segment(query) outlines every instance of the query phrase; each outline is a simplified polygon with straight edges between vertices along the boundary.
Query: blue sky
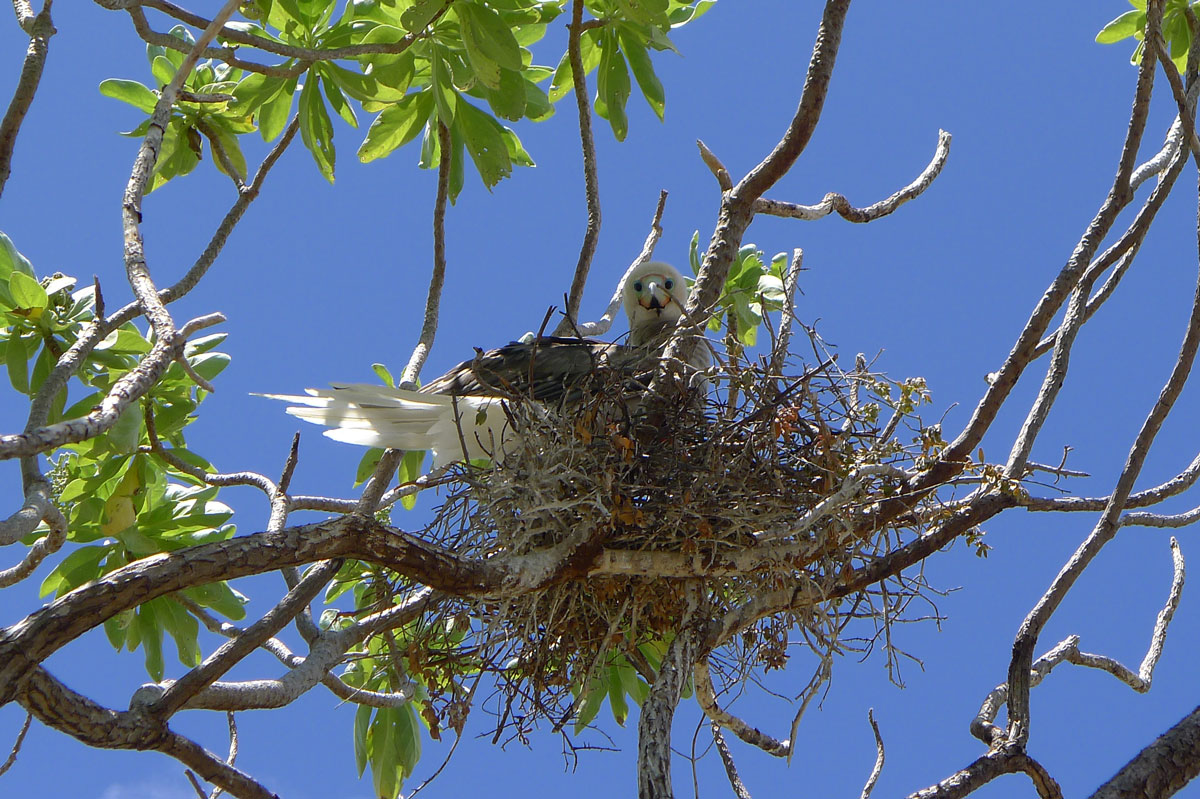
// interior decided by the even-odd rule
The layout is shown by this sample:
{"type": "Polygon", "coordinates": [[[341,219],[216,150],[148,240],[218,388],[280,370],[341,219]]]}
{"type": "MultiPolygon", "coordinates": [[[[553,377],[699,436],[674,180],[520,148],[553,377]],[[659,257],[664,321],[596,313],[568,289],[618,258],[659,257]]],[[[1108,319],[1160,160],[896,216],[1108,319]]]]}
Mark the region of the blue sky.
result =
{"type": "MultiPolygon", "coordinates": [[[[1061,267],[1109,187],[1128,117],[1134,76],[1126,45],[1095,45],[1095,32],[1126,4],[859,2],[852,7],[824,118],[802,160],[769,196],[810,204],[833,190],[864,206],[908,183],[931,158],[940,127],[955,136],[949,163],[928,193],[878,223],[758,219],[745,238],[770,254],[803,246],[806,270],[797,311],[848,359],[864,351],[891,377],[924,376],[935,398],[925,417],[956,435],[1044,288],[1061,267]]],[[[299,145],[286,155],[203,284],[172,308],[177,320],[221,310],[232,360],[188,440],[221,468],[278,474],[297,422],[251,391],[291,392],[330,381],[368,381],[378,360],[400,373],[418,333],[431,256],[432,173],[417,170],[414,146],[367,166],[353,159],[363,133],[337,127],[337,184],[327,185],[299,145]]],[[[903,794],[933,784],[984,752],[966,729],[986,693],[1003,678],[1018,624],[1095,520],[1091,515],[1058,518],[1013,511],[984,525],[992,552],[985,561],[959,545],[924,564],[943,620],[898,629],[898,645],[924,662],[903,665],[904,690],[889,685],[882,656],[842,659],[822,705],[809,708],[791,766],[734,742],[742,777],[755,798],[857,795],[875,757],[866,711],[873,707],[889,752],[876,796],[903,794]]],[[[683,266],[694,229],[705,242],[715,220],[718,188],[693,146],[702,138],[739,177],[772,147],[795,109],[820,10],[819,3],[725,1],[675,37],[683,56],[660,55],[655,63],[668,93],[664,125],[634,96],[628,141],[619,144],[597,123],[604,224],[583,314],[594,318],[642,244],[660,188],[670,191],[657,257],[683,266]]],[[[108,76],[149,80],[144,51],[125,16],[83,3],[56,6],[57,29],[40,93],[26,123],[0,209],[0,224],[41,273],[98,274],[111,308],[127,300],[121,256],[120,199],[137,144],[114,134],[137,124],[137,111],[100,96],[95,86],[108,76]]],[[[586,220],[573,114],[565,102],[550,121],[517,129],[537,163],[487,193],[472,176],[447,222],[449,264],[441,327],[426,377],[535,327],[568,286],[586,220]]],[[[1074,447],[1069,465],[1094,475],[1068,487],[1080,496],[1107,493],[1175,357],[1196,276],[1195,200],[1184,178],[1118,294],[1083,332],[1063,394],[1034,452],[1035,460],[1057,462],[1064,446],[1074,447]]],[[[1072,796],[1092,791],[1143,746],[1195,707],[1200,614],[1192,586],[1185,594],[1151,692],[1141,697],[1105,674],[1063,666],[1034,693],[1031,750],[1072,796]]],[[[1084,649],[1139,664],[1170,581],[1168,533],[1130,527],[1105,549],[1045,631],[1038,653],[1077,633],[1084,649]]],[[[582,752],[577,763],[564,761],[561,742],[550,731],[502,750],[479,738],[489,721],[482,713],[428,795],[525,795],[530,787],[585,796],[628,795],[635,789],[635,737],[601,716],[606,733],[582,739],[621,752],[582,752]]],[[[241,766],[288,799],[369,797],[370,782],[355,779],[350,734],[352,710],[315,691],[284,711],[241,714],[241,766]]],[[[111,799],[192,796],[177,764],[155,754],[93,751],[35,724],[15,767],[0,780],[4,793],[111,799]]],[[[188,267],[233,198],[228,181],[207,164],[146,202],[144,227],[150,269],[163,286],[188,267]]],[[[117,708],[145,678],[140,653],[116,655],[98,631],[53,656],[48,667],[70,686],[117,708]]],[[[326,440],[306,426],[294,491],[348,497],[360,450],[326,440]]],[[[1183,469],[1200,448],[1194,385],[1176,408],[1138,485],[1154,485],[1183,469]]],[[[991,459],[1002,459],[1037,387],[1044,362],[1037,362],[982,446],[991,459]]],[[[752,685],[733,709],[760,728],[785,736],[793,709],[752,685]]],[[[263,529],[266,504],[254,491],[224,491],[243,533],[263,529]]],[[[192,713],[177,722],[211,749],[224,750],[224,720],[192,713]]],[[[38,606],[35,578],[0,595],[5,625],[38,606]]],[[[0,96],[9,96],[27,40],[7,24],[0,96]]],[[[769,687],[786,695],[800,692],[812,665],[798,649],[789,670],[769,677],[769,687]]],[[[697,765],[703,796],[729,791],[714,752],[697,765]]],[[[1174,113],[1165,93],[1154,106],[1146,146],[1157,147],[1174,113]]],[[[277,676],[279,665],[266,656],[249,659],[233,677],[277,676]]],[[[978,796],[1031,795],[1024,776],[989,785],[978,796]]],[[[265,611],[282,581],[263,578],[243,587],[265,611]]],[[[675,730],[675,748],[687,752],[698,714],[688,705],[675,730]]],[[[0,746],[6,751],[24,713],[0,707],[0,746]]],[[[5,433],[22,426],[25,412],[7,393],[0,400],[5,433]]],[[[6,463],[0,473],[6,506],[16,508],[17,469],[6,463]]],[[[448,746],[428,743],[416,780],[440,765],[448,746]]],[[[555,64],[564,36],[558,24],[535,60],[555,64]]],[[[679,758],[675,778],[680,797],[692,791],[688,764],[679,758]]],[[[1185,556],[1200,554],[1193,531],[1178,531],[1185,556]]],[[[420,510],[396,523],[414,529],[423,518],[420,510]]]]}

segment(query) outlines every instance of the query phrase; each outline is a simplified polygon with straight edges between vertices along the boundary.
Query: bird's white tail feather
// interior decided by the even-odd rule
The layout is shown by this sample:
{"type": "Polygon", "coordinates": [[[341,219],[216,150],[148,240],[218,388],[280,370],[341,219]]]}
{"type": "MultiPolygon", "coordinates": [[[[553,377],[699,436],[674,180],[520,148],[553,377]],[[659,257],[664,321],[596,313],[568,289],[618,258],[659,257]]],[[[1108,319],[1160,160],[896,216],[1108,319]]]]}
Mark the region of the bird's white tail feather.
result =
{"type": "Polygon", "coordinates": [[[500,399],[492,397],[453,397],[366,384],[334,384],[330,390],[306,389],[307,395],[263,394],[259,396],[289,402],[288,413],[305,421],[329,427],[325,435],[335,440],[359,445],[433,452],[433,468],[465,459],[501,457],[513,438],[500,399]]]}

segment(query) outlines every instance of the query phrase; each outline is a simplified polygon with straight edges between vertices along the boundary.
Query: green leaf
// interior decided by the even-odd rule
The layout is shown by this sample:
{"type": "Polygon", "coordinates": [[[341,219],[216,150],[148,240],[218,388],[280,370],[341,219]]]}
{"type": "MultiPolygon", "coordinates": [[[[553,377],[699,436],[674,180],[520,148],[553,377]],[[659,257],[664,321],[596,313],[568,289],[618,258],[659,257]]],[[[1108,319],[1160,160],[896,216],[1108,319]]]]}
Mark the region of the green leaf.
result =
{"type": "Polygon", "coordinates": [[[1122,14],[1105,25],[1096,36],[1096,42],[1102,44],[1112,44],[1142,32],[1145,26],[1145,10],[1132,10],[1122,14]]]}
{"type": "Polygon", "coordinates": [[[374,711],[370,706],[360,705],[357,710],[355,716],[353,737],[354,745],[355,762],[359,778],[361,778],[368,761],[367,737],[371,719],[374,711]]]}
{"type": "Polygon", "coordinates": [[[620,678],[619,669],[615,666],[609,666],[608,692],[610,708],[614,719],[620,726],[624,726],[629,710],[625,697],[625,690],[620,678]]]}
{"type": "Polygon", "coordinates": [[[605,29],[602,41],[602,50],[597,80],[598,84],[595,106],[598,113],[608,120],[617,140],[622,142],[627,134],[628,126],[625,108],[631,89],[629,74],[625,60],[619,49],[617,38],[613,31],[605,29]]]}
{"type": "Polygon", "coordinates": [[[389,387],[395,388],[395,381],[389,369],[383,363],[372,363],[372,369],[382,382],[389,387]]]}
{"type": "MultiPolygon", "coordinates": [[[[172,36],[179,40],[188,48],[192,47],[195,43],[195,39],[191,32],[183,25],[174,25],[168,33],[172,36]]],[[[173,67],[172,74],[182,65],[185,56],[184,52],[165,47],[163,53],[173,67]]]]}
{"type": "Polygon", "coordinates": [[[409,32],[418,33],[424,30],[433,18],[445,5],[444,0],[416,0],[401,14],[400,22],[409,32]]]}
{"type": "MultiPolygon", "coordinates": [[[[247,174],[247,164],[236,135],[224,127],[224,120],[219,117],[215,117],[210,120],[209,130],[228,158],[236,172],[236,176],[239,181],[245,181],[247,174]]],[[[210,138],[209,142],[210,154],[214,164],[221,173],[229,174],[222,160],[217,155],[214,143],[210,138]]]]}
{"type": "Polygon", "coordinates": [[[594,719],[603,705],[605,699],[608,695],[607,684],[597,679],[589,682],[588,686],[585,692],[585,697],[574,723],[574,733],[579,736],[594,719]]]}
{"type": "Polygon", "coordinates": [[[293,98],[297,84],[297,79],[293,78],[288,80],[274,96],[264,102],[259,110],[258,118],[260,134],[265,142],[273,141],[284,129],[287,125],[291,110],[293,98]]]}
{"type": "Polygon", "coordinates": [[[29,260],[17,250],[11,239],[5,233],[0,233],[0,281],[7,281],[14,271],[22,273],[31,278],[35,277],[35,272],[29,260]]]}
{"type": "Polygon", "coordinates": [[[413,703],[409,702],[400,708],[396,709],[397,719],[397,728],[396,741],[398,748],[400,762],[404,777],[410,776],[419,760],[422,751],[421,726],[417,718],[413,703]]]}
{"type": "Polygon", "coordinates": [[[102,569],[101,562],[112,550],[112,544],[80,547],[67,555],[44,579],[39,590],[39,598],[52,594],[58,597],[99,576],[102,569]]]}
{"type": "Polygon", "coordinates": [[[384,452],[382,448],[369,448],[360,460],[356,470],[354,486],[359,486],[373,475],[384,452]]]}
{"type": "Polygon", "coordinates": [[[354,128],[358,128],[358,122],[353,109],[345,98],[340,88],[326,76],[322,75],[320,79],[322,88],[330,105],[340,117],[354,128]]]}
{"type": "Polygon", "coordinates": [[[378,91],[377,81],[374,77],[350,71],[333,63],[322,64],[322,77],[332,82],[346,94],[360,102],[375,99],[378,91]]]}
{"type": "Polygon", "coordinates": [[[368,162],[383,157],[415,138],[424,127],[433,109],[434,101],[432,90],[407,95],[404,99],[382,111],[369,128],[366,137],[358,151],[359,161],[368,162]]]}
{"type": "Polygon", "coordinates": [[[222,343],[228,337],[227,333],[221,332],[200,337],[189,340],[185,347],[184,353],[186,357],[192,357],[209,351],[222,343]]]}
{"type": "Polygon", "coordinates": [[[533,82],[526,80],[524,84],[525,96],[525,116],[533,121],[538,122],[546,120],[556,112],[546,93],[533,82]]]}
{"type": "Polygon", "coordinates": [[[134,625],[139,633],[144,652],[146,669],[149,675],[156,681],[162,681],[164,674],[164,665],[162,651],[162,632],[155,608],[156,602],[152,600],[143,604],[138,608],[134,625]]]}
{"type": "Polygon", "coordinates": [[[232,93],[235,98],[233,107],[238,113],[248,114],[257,110],[265,103],[274,98],[281,92],[288,81],[281,77],[268,76],[258,73],[249,73],[233,88],[232,93]]]}
{"type": "Polygon", "coordinates": [[[198,603],[215,611],[233,620],[239,620],[245,617],[245,605],[249,602],[247,598],[228,586],[226,582],[218,582],[196,587],[184,589],[184,594],[198,603]]]}
{"type": "MultiPolygon", "coordinates": [[[[569,58],[569,53],[564,53],[554,74],[548,95],[551,102],[556,102],[573,89],[573,72],[569,58]]],[[[598,45],[600,34],[598,30],[592,29],[583,33],[580,38],[580,52],[585,74],[590,74],[599,65],[601,58],[601,52],[598,45]]]]}
{"type": "MultiPolygon", "coordinates": [[[[451,146],[452,150],[449,186],[449,198],[453,206],[464,185],[465,177],[464,143],[463,136],[457,126],[451,128],[451,146]]],[[[431,129],[427,135],[433,137],[436,141],[436,136],[431,129]]]]}
{"type": "Polygon", "coordinates": [[[198,624],[196,619],[175,601],[168,599],[155,600],[158,614],[168,632],[175,641],[178,659],[184,666],[193,667],[201,663],[201,653],[198,643],[198,624]]]}
{"type": "Polygon", "coordinates": [[[191,366],[200,376],[210,381],[222,372],[228,365],[231,359],[228,354],[217,352],[208,352],[188,359],[191,366]]]}
{"type": "Polygon", "coordinates": [[[622,49],[627,57],[634,76],[647,102],[661,121],[664,117],[665,107],[665,93],[661,82],[655,73],[646,47],[637,36],[623,27],[619,34],[622,49]]]}
{"type": "Polygon", "coordinates": [[[448,126],[453,123],[457,97],[448,66],[436,47],[430,62],[432,81],[432,89],[439,119],[444,124],[448,126]]]}
{"type": "Polygon", "coordinates": [[[167,85],[174,77],[178,68],[169,58],[164,55],[160,55],[155,57],[151,65],[151,70],[156,80],[159,90],[167,85]]]}
{"type": "Polygon", "coordinates": [[[501,132],[509,157],[513,163],[519,166],[530,167],[535,166],[535,163],[529,154],[523,147],[519,139],[513,130],[507,127],[501,126],[501,132]]]}
{"type": "MultiPolygon", "coordinates": [[[[404,456],[398,470],[398,480],[399,484],[411,483],[422,475],[422,468],[426,455],[425,451],[407,451],[404,456]]],[[[402,507],[406,510],[412,510],[416,503],[417,497],[416,492],[401,498],[402,507]]]]}
{"type": "Polygon", "coordinates": [[[486,36],[477,26],[470,12],[472,3],[459,1],[454,5],[460,14],[462,39],[467,56],[474,73],[482,84],[492,89],[498,89],[500,84],[501,68],[499,63],[488,55],[482,43],[486,36]]]}
{"type": "Polygon", "coordinates": [[[43,347],[35,360],[33,368],[30,374],[29,384],[30,392],[35,393],[40,390],[42,384],[52,369],[57,359],[52,353],[49,347],[43,347]]]}
{"type": "Polygon", "coordinates": [[[461,1],[454,3],[462,24],[464,44],[467,40],[467,28],[471,29],[475,44],[488,59],[504,68],[520,72],[524,65],[520,47],[509,26],[501,18],[497,12],[480,3],[461,1]]]}
{"type": "Polygon", "coordinates": [[[668,0],[616,0],[616,4],[628,19],[647,25],[651,25],[666,29],[670,24],[666,14],[669,4],[668,0]]]}
{"type": "Polygon", "coordinates": [[[152,90],[137,81],[121,79],[106,79],[100,83],[99,88],[101,94],[127,103],[146,113],[152,113],[157,103],[158,97],[152,90]]]}
{"type": "Polygon", "coordinates": [[[5,343],[6,349],[6,364],[10,381],[15,390],[22,394],[29,394],[28,363],[29,357],[25,339],[14,335],[5,343]]]}
{"type": "Polygon", "coordinates": [[[511,162],[502,133],[503,127],[489,115],[463,100],[458,103],[458,117],[455,121],[455,129],[460,132],[467,150],[470,154],[485,185],[489,189],[505,177],[511,174],[511,162]]]}
{"type": "Polygon", "coordinates": [[[16,309],[29,310],[43,310],[47,307],[49,299],[45,290],[37,280],[23,272],[13,271],[9,276],[8,287],[16,309]]]}
{"type": "Polygon", "coordinates": [[[317,87],[318,80],[313,74],[305,84],[299,100],[299,117],[302,140],[312,155],[321,173],[331,184],[334,180],[335,151],[332,139],[333,135],[332,125],[317,87]]]}
{"type": "Polygon", "coordinates": [[[525,115],[526,107],[526,86],[529,85],[519,73],[508,69],[501,69],[498,90],[486,92],[488,102],[493,111],[499,116],[506,119],[515,121],[521,119],[525,115]]]}
{"type": "Polygon", "coordinates": [[[126,408],[106,434],[106,438],[114,451],[123,454],[130,454],[135,451],[140,441],[143,421],[142,410],[139,404],[135,403],[126,408]]]}

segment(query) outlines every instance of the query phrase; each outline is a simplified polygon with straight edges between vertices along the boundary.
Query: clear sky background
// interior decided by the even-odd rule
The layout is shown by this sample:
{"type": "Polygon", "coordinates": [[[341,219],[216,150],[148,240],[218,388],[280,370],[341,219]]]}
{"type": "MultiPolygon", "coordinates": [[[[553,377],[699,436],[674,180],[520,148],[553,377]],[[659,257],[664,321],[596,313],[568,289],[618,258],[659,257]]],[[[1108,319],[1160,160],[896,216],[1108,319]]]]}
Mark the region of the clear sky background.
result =
{"type": "MultiPolygon", "coordinates": [[[[865,206],[911,181],[932,157],[939,127],[954,134],[950,162],[928,193],[875,224],[759,218],[745,238],[770,254],[803,246],[806,270],[797,311],[851,362],[862,351],[892,377],[925,376],[949,439],[957,434],[1045,287],[1062,266],[1110,185],[1127,121],[1134,79],[1127,45],[1095,45],[1098,28],[1128,8],[1124,3],[859,2],[851,9],[824,117],[801,161],[769,195],[810,204],[832,189],[865,206]]],[[[280,163],[204,283],[171,308],[177,320],[221,310],[231,361],[188,441],[222,469],[279,473],[297,422],[251,391],[291,392],[330,381],[371,381],[377,360],[400,374],[417,336],[432,257],[431,217],[436,175],[418,170],[415,144],[369,166],[355,161],[360,132],[337,123],[337,184],[326,184],[298,142],[280,163]]],[[[924,564],[945,621],[910,624],[896,631],[897,644],[924,662],[903,664],[904,690],[889,684],[882,656],[841,659],[822,705],[809,708],[791,766],[732,740],[743,778],[754,797],[857,796],[875,758],[866,710],[874,708],[888,751],[876,797],[903,795],[938,781],[985,752],[967,728],[987,692],[1004,678],[1017,625],[1095,521],[1091,514],[1063,518],[1012,511],[987,524],[988,559],[959,544],[924,564]]],[[[693,230],[706,242],[715,220],[719,190],[693,145],[701,137],[739,178],[774,145],[795,109],[821,9],[818,2],[726,0],[674,37],[683,55],[659,54],[655,63],[667,91],[666,123],[660,125],[635,91],[626,143],[596,122],[604,227],[584,308],[585,319],[597,316],[644,239],[660,188],[670,191],[657,257],[683,266],[693,230]]],[[[134,109],[99,95],[96,84],[111,76],[150,81],[143,48],[126,16],[88,3],[60,3],[43,85],[25,125],[0,210],[0,226],[43,274],[98,275],[110,308],[125,302],[119,205],[137,143],[115,135],[140,121],[134,109]]],[[[584,229],[585,213],[574,114],[568,97],[550,121],[517,129],[538,167],[518,170],[489,194],[472,175],[447,221],[448,269],[440,332],[425,377],[534,328],[567,288],[584,229]]],[[[1107,494],[1177,352],[1197,273],[1194,178],[1183,177],[1119,293],[1085,329],[1067,383],[1033,456],[1057,464],[1064,446],[1074,447],[1068,466],[1093,474],[1067,486],[1078,495],[1107,494]]],[[[1064,666],[1034,692],[1031,750],[1072,796],[1086,795],[1200,701],[1200,601],[1195,584],[1186,591],[1150,694],[1141,696],[1103,673],[1064,666]]],[[[431,796],[632,795],[636,788],[636,717],[622,730],[602,711],[603,735],[587,734],[582,742],[621,749],[565,760],[561,741],[550,730],[502,749],[481,738],[492,722],[481,706],[451,764],[426,793],[431,796]]],[[[1100,555],[1046,629],[1038,653],[1077,633],[1085,650],[1113,656],[1136,669],[1170,582],[1169,532],[1128,527],[1100,555]]],[[[320,688],[283,711],[240,713],[240,766],[288,799],[369,798],[372,783],[354,777],[351,710],[320,688]]],[[[193,796],[177,763],[157,754],[98,751],[34,724],[16,766],[0,780],[0,795],[172,799],[193,796]]],[[[147,198],[144,227],[150,267],[161,287],[190,266],[233,198],[232,185],[208,164],[147,198]]],[[[118,709],[145,678],[141,653],[116,655],[97,630],[52,657],[47,666],[70,686],[118,709]]],[[[294,491],[348,497],[360,449],[328,441],[306,425],[294,491]]],[[[1181,471],[1199,449],[1197,386],[1190,387],[1163,432],[1138,485],[1147,488],[1181,471]]],[[[1047,364],[1032,366],[983,448],[1002,461],[1047,364]]],[[[751,685],[733,709],[764,730],[786,737],[793,707],[751,685]]],[[[0,27],[0,97],[10,97],[27,40],[11,21],[0,27]]],[[[250,489],[226,489],[241,533],[265,527],[266,501],[250,489]]],[[[216,752],[226,748],[222,715],[190,713],[176,723],[216,752]]],[[[38,607],[36,577],[0,594],[4,625],[38,607]]],[[[784,696],[800,692],[813,664],[798,648],[789,669],[768,682],[784,696]]],[[[719,761],[712,751],[697,765],[701,796],[730,795],[719,761]]],[[[281,580],[274,576],[240,585],[260,613],[279,597],[281,580]]],[[[1163,81],[1145,151],[1158,146],[1174,113],[1163,81]]],[[[1012,775],[978,793],[982,797],[1034,795],[1026,777],[1012,775]]],[[[12,705],[0,709],[0,747],[6,752],[25,714],[12,705]]],[[[687,703],[675,731],[675,747],[687,752],[699,715],[687,703]]],[[[534,57],[554,65],[566,41],[561,19],[534,57]]],[[[17,468],[0,466],[2,508],[19,506],[17,468]]],[[[449,746],[428,742],[412,787],[439,765],[449,746]]],[[[276,660],[252,657],[233,677],[277,677],[276,660]]],[[[0,430],[16,432],[26,411],[3,393],[0,430]]],[[[1178,532],[1185,556],[1200,564],[1200,541],[1188,528],[1178,532]]],[[[678,796],[692,792],[688,763],[679,757],[674,779],[678,796]]],[[[399,526],[418,528],[429,500],[412,514],[395,513],[399,526]]]]}

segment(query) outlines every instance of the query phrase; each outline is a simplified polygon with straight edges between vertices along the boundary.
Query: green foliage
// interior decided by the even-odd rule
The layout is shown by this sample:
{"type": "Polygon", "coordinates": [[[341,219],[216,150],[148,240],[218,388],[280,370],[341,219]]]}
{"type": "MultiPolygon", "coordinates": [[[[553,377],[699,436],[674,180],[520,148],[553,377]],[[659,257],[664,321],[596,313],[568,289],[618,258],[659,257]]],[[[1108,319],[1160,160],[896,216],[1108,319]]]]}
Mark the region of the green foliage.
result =
{"type": "MultiPolygon", "coordinates": [[[[205,459],[187,450],[183,432],[205,394],[176,362],[139,405],[129,406],[105,434],[58,450],[49,475],[56,504],[68,519],[68,552],[42,581],[41,594],[59,596],[145,556],[232,537],[231,509],[216,498],[219,491],[151,454],[145,414],[153,413],[159,440],[171,446],[173,454],[199,469],[213,470],[205,459]]],[[[32,395],[39,391],[60,355],[74,345],[94,319],[94,287],[72,291],[77,280],[59,273],[40,279],[7,235],[0,234],[0,339],[11,384],[19,392],[32,395]]],[[[113,331],[96,346],[52,403],[47,420],[51,423],[87,415],[105,393],[151,349],[152,343],[131,322],[113,331]],[[79,394],[68,407],[69,394],[79,394]]],[[[148,672],[157,680],[165,673],[161,645],[164,632],[173,638],[180,661],[189,667],[200,662],[197,620],[173,599],[161,598],[105,622],[105,630],[114,647],[143,648],[148,672]]],[[[215,378],[230,360],[214,349],[225,339],[222,333],[192,340],[183,353],[193,369],[208,379],[215,378]]],[[[244,599],[222,582],[183,592],[196,603],[232,618],[241,618],[244,599]]],[[[27,545],[48,533],[44,525],[26,538],[27,545]]]]}
{"type": "MultiPolygon", "coordinates": [[[[1200,7],[1200,0],[1167,0],[1162,20],[1162,35],[1169,49],[1170,57],[1180,72],[1184,71],[1193,36],[1186,9],[1190,8],[1195,15],[1200,7]]],[[[1137,43],[1131,58],[1131,63],[1140,64],[1145,45],[1146,0],[1128,0],[1134,10],[1123,13],[1103,27],[1096,37],[1098,43],[1111,44],[1133,37],[1137,43]]]]}
{"type": "MultiPolygon", "coordinates": [[[[629,698],[639,707],[649,693],[649,685],[638,673],[625,655],[616,651],[610,651],[607,656],[605,664],[586,678],[581,677],[571,688],[576,698],[576,710],[573,727],[577,736],[595,720],[607,699],[613,719],[619,726],[624,726],[629,714],[629,698]]],[[[657,641],[640,644],[638,650],[645,662],[657,673],[669,641],[657,641]]]]}
{"type": "MultiPolygon", "coordinates": [[[[206,139],[215,165],[223,173],[230,174],[223,160],[215,156],[217,149],[223,150],[233,170],[231,176],[242,182],[246,177],[246,162],[237,136],[254,130],[254,123],[245,109],[237,104],[233,92],[243,72],[223,63],[210,61],[198,65],[183,82],[182,90],[188,94],[174,104],[166,125],[153,176],[146,191],[152,191],[176,177],[189,174],[203,157],[203,146],[206,139]]],[[[152,113],[157,104],[160,92],[174,77],[183,60],[183,53],[156,45],[147,45],[147,56],[155,83],[155,90],[134,80],[110,79],[100,82],[101,94],[123,101],[148,114],[152,113]]],[[[190,47],[195,37],[183,26],[176,26],[169,33],[190,47]]],[[[149,129],[149,118],[123,135],[141,138],[149,129]]]]}
{"type": "MultiPolygon", "coordinates": [[[[776,254],[769,263],[764,260],[764,254],[752,244],[747,244],[740,249],[731,267],[714,313],[707,327],[716,333],[723,327],[735,334],[740,345],[746,347],[754,346],[757,341],[758,330],[767,312],[782,310],[785,302],[784,279],[787,268],[787,253],[776,254]]],[[[699,236],[697,231],[692,238],[689,253],[689,263],[694,274],[698,274],[700,269],[699,236]]]]}
{"type": "MultiPolygon", "coordinates": [[[[571,89],[571,66],[564,53],[556,70],[534,64],[530,48],[544,37],[547,25],[567,9],[567,0],[356,0],[346,3],[339,17],[335,0],[252,0],[241,8],[246,20],[228,23],[230,28],[261,40],[318,51],[366,46],[383,52],[356,53],[350,58],[283,62],[272,66],[295,77],[247,72],[211,60],[195,67],[182,88],[194,95],[217,95],[216,102],[177,101],[171,110],[150,190],[192,171],[203,157],[203,140],[226,153],[238,181],[246,178],[246,166],[238,136],[257,130],[267,142],[281,135],[296,105],[301,139],[322,175],[333,182],[336,168],[335,117],[357,129],[360,111],[376,115],[356,153],[363,163],[380,159],[422,136],[420,167],[435,168],[441,157],[437,126],[447,126],[452,139],[450,196],[453,203],[462,189],[467,155],[488,189],[512,173],[513,167],[535,165],[515,131],[501,122],[544,121],[554,114],[554,104],[571,89]],[[548,91],[539,85],[554,76],[548,91]]],[[[597,71],[594,107],[620,141],[628,134],[627,102],[635,81],[655,115],[664,118],[666,94],[653,66],[651,51],[675,50],[669,31],[702,15],[716,0],[591,0],[585,4],[596,24],[581,35],[585,72],[597,71]]],[[[110,79],[101,83],[100,92],[152,114],[161,91],[183,63],[181,51],[152,45],[146,49],[156,90],[130,79],[110,79]]],[[[189,47],[195,38],[179,25],[170,33],[189,47]]],[[[125,135],[142,136],[149,130],[148,118],[125,135]]],[[[214,153],[213,162],[223,173],[229,171],[214,153]]]]}
{"type": "MultiPolygon", "coordinates": [[[[447,654],[455,651],[464,640],[467,630],[456,618],[433,622],[418,619],[386,636],[374,636],[364,644],[347,666],[342,678],[350,686],[366,690],[395,693],[403,692],[412,698],[400,707],[376,709],[361,705],[356,713],[353,737],[356,763],[360,777],[370,764],[376,797],[396,797],[422,754],[422,725],[434,739],[440,738],[440,716],[433,706],[436,696],[458,696],[462,694],[461,679],[478,674],[478,664],[473,658],[456,653],[455,657],[438,657],[435,665],[429,653],[447,654]]],[[[387,583],[387,577],[357,563],[342,568],[349,579],[357,572],[356,601],[358,607],[372,606],[387,583]]],[[[459,734],[465,717],[454,715],[449,721],[459,734]]]]}

